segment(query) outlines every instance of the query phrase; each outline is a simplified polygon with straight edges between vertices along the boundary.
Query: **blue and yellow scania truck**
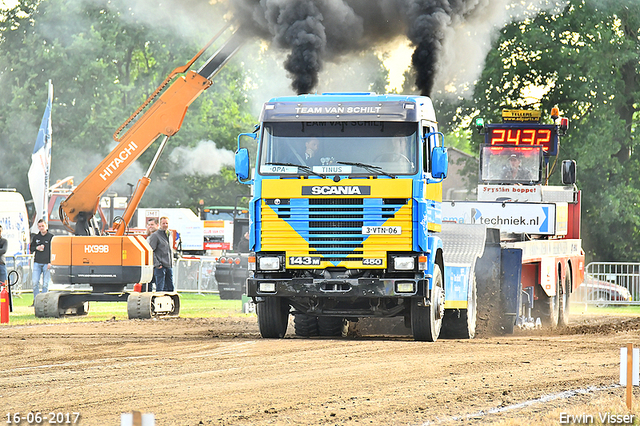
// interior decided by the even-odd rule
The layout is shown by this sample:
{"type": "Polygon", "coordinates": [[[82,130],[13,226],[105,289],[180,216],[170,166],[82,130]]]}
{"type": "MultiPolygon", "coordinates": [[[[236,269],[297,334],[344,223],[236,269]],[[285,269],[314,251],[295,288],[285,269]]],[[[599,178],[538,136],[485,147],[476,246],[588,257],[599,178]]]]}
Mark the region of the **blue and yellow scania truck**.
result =
{"type": "MultiPolygon", "coordinates": [[[[478,287],[499,286],[506,280],[501,266],[505,262],[498,238],[483,226],[443,225],[441,218],[442,181],[447,175],[447,154],[431,100],[427,97],[357,93],[276,97],[263,105],[260,124],[253,133],[239,135],[236,156],[236,174],[241,182],[253,185],[253,197],[250,203],[250,257],[247,293],[255,302],[262,337],[279,338],[286,333],[289,316],[293,314],[296,335],[340,335],[346,322],[369,317],[379,318],[403,316],[416,340],[434,341],[442,334],[458,337],[474,337],[478,315],[478,287]],[[246,135],[258,140],[254,169],[250,163],[249,149],[240,147],[246,135]]],[[[517,258],[511,271],[519,274],[517,258]]]]}

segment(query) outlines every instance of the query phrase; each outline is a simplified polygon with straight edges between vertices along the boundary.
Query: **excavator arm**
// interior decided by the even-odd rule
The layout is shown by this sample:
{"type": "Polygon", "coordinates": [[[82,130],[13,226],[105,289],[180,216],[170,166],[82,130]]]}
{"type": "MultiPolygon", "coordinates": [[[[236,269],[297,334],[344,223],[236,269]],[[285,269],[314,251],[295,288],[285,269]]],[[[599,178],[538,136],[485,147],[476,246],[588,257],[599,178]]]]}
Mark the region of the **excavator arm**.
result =
{"type": "Polygon", "coordinates": [[[125,229],[150,181],[149,177],[169,137],[178,132],[191,103],[212,84],[211,79],[239,49],[243,43],[243,36],[236,32],[206,62],[197,72],[189,71],[190,67],[205,50],[224,32],[226,27],[186,65],[175,69],[162,84],[132,116],[116,131],[114,138],[119,144],[78,186],[61,204],[60,213],[66,227],[77,235],[57,235],[51,243],[51,276],[54,284],[91,286],[91,292],[81,291],[56,291],[39,294],[34,301],[36,317],[56,317],[73,314],[79,315],[88,313],[88,301],[127,301],[127,310],[130,318],[149,318],[156,315],[175,315],[179,314],[180,300],[178,294],[158,292],[151,293],[125,292],[126,284],[150,282],[153,274],[153,251],[144,238],[133,235],[124,235],[125,229]],[[116,235],[89,236],[89,223],[97,209],[100,197],[115,181],[161,135],[165,135],[145,175],[141,179],[123,217],[123,222],[116,225],[116,235]],[[76,222],[75,230],[71,228],[70,222],[76,222]]]}
{"type": "MultiPolygon", "coordinates": [[[[187,65],[175,69],[162,84],[147,100],[114,134],[114,139],[119,143],[111,152],[76,188],[61,204],[60,212],[66,227],[77,235],[88,235],[88,224],[98,208],[100,197],[135,161],[141,154],[147,150],[160,135],[171,136],[179,131],[189,106],[202,92],[212,85],[212,79],[240,48],[245,40],[237,30],[207,61],[197,72],[187,70],[228,27],[220,31],[187,65]],[[121,131],[136,120],[120,138],[121,131]],[[70,222],[77,222],[74,230],[70,222]]],[[[128,209],[131,213],[136,209],[142,194],[137,194],[129,204],[128,209]]],[[[143,192],[149,182],[145,175],[146,183],[138,186],[143,192]]]]}

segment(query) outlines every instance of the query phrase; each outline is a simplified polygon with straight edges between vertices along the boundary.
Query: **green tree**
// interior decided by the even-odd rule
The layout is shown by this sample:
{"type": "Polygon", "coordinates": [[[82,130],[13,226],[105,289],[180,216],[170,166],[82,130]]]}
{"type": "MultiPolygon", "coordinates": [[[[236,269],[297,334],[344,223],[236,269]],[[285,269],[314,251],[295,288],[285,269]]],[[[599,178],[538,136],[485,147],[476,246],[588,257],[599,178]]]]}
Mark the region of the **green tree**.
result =
{"type": "MultiPolygon", "coordinates": [[[[28,198],[27,172],[31,153],[46,101],[47,80],[54,82],[52,181],[73,174],[77,180],[87,175],[115,145],[111,135],[143,102],[174,68],[184,65],[210,36],[211,27],[223,26],[215,7],[204,0],[191,0],[188,6],[203,5],[211,13],[210,26],[197,37],[190,28],[178,29],[167,24],[174,9],[165,8],[165,19],[150,19],[151,2],[143,0],[130,1],[120,0],[73,1],[53,0],[20,0],[14,8],[4,12],[0,24],[0,83],[0,148],[3,163],[0,169],[0,185],[17,187],[28,198]]],[[[180,132],[172,139],[151,179],[155,180],[141,204],[161,207],[177,205],[195,207],[200,198],[210,198],[212,203],[225,194],[209,191],[213,188],[226,188],[233,179],[230,173],[179,175],[182,166],[169,157],[175,147],[194,147],[203,140],[214,140],[219,148],[235,149],[235,138],[240,129],[250,128],[255,119],[249,113],[243,73],[238,62],[233,59],[216,77],[212,86],[192,104],[180,132]],[[155,185],[163,176],[180,197],[168,197],[163,185],[155,185]]],[[[139,159],[139,169],[122,177],[116,185],[119,192],[125,191],[126,184],[139,178],[154,154],[153,147],[139,159]]],[[[202,59],[192,67],[200,67],[202,59]]]]}
{"type": "MultiPolygon", "coordinates": [[[[637,153],[637,133],[640,92],[639,62],[640,52],[640,4],[635,0],[619,1],[571,0],[560,10],[542,12],[532,19],[507,25],[502,31],[493,51],[488,55],[483,73],[475,88],[473,99],[464,102],[458,114],[452,114],[452,121],[459,124],[463,117],[473,117],[480,114],[488,121],[498,122],[501,108],[540,107],[547,117],[551,107],[558,106],[562,115],[571,119],[570,133],[562,139],[558,163],[564,159],[576,159],[578,166],[578,187],[582,190],[583,238],[589,261],[636,261],[640,252],[640,216],[637,209],[640,204],[640,171],[637,153]],[[544,91],[542,98],[532,106],[527,94],[535,87],[544,91]]],[[[559,184],[559,173],[555,173],[551,182],[559,184]]],[[[477,146],[482,140],[477,136],[472,143],[477,146]]]]}

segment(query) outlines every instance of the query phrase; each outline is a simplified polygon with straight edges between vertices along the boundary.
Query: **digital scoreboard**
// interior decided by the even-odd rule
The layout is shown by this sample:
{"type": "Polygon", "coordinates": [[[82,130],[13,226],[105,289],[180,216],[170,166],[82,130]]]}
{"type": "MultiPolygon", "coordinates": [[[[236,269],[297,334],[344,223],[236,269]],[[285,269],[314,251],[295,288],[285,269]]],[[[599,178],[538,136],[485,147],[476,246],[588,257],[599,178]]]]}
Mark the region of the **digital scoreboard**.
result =
{"type": "Polygon", "coordinates": [[[531,146],[541,146],[543,151],[546,156],[557,156],[558,140],[557,126],[552,125],[529,123],[504,123],[500,124],[486,124],[485,144],[489,145],[510,146],[520,146],[524,147],[531,146]]]}

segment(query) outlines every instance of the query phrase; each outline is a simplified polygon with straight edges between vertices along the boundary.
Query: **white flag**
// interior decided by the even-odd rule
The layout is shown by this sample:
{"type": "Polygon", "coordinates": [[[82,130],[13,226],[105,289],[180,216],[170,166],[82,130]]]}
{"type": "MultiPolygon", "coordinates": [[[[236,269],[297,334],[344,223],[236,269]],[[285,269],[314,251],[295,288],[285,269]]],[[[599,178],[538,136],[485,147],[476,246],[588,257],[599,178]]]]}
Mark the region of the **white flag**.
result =
{"type": "Polygon", "coordinates": [[[50,176],[51,148],[52,129],[51,124],[51,115],[53,95],[53,84],[49,81],[47,105],[40,126],[32,155],[32,163],[28,172],[29,187],[33,198],[36,215],[31,231],[33,233],[39,232],[37,226],[38,220],[43,219],[47,222],[48,216],[48,192],[50,176]]]}

